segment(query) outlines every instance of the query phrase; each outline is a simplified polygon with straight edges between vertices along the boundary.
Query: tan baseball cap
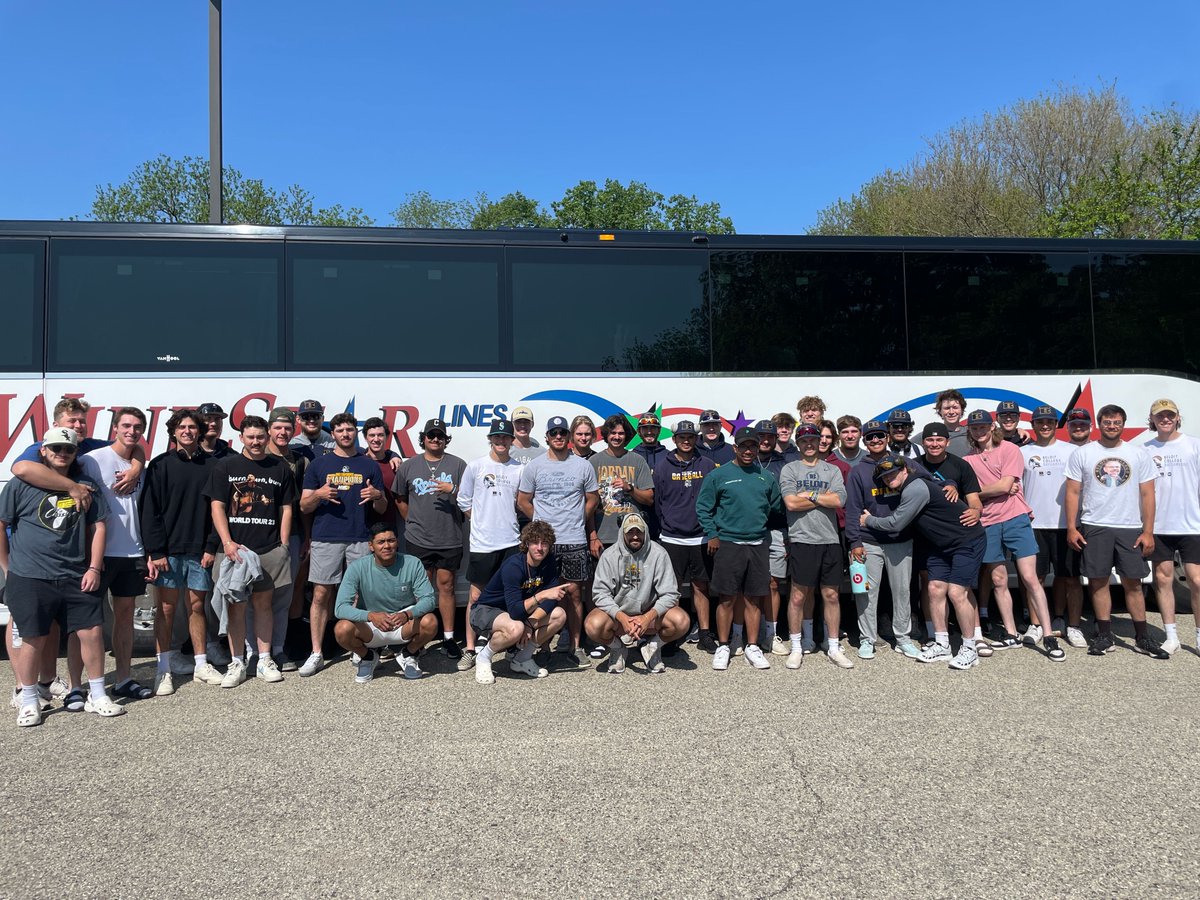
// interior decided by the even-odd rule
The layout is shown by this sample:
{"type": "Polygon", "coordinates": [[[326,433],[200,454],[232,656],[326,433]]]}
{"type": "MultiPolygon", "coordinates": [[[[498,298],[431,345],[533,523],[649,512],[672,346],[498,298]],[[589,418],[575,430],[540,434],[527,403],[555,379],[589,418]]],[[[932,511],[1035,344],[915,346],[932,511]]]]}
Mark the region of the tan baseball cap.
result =
{"type": "Polygon", "coordinates": [[[532,410],[526,406],[518,406],[513,411],[511,415],[511,420],[515,421],[523,419],[529,420],[531,423],[535,421],[532,410]]]}
{"type": "Polygon", "coordinates": [[[1150,415],[1153,416],[1165,411],[1170,411],[1178,415],[1180,414],[1179,408],[1173,400],[1165,399],[1159,399],[1153,402],[1150,409],[1150,415]]]}

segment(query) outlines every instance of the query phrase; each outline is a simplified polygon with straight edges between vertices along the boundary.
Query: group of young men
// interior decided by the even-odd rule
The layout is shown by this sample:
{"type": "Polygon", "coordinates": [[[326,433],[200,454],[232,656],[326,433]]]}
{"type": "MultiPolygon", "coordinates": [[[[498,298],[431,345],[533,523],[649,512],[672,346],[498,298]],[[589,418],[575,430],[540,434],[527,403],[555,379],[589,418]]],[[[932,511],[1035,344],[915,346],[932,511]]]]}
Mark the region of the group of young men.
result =
{"type": "Polygon", "coordinates": [[[324,670],[326,627],[352,656],[355,682],[371,681],[380,662],[394,656],[404,678],[421,678],[420,654],[432,642],[481,684],[493,683],[496,653],[507,652],[509,672],[541,678],[553,652],[564,666],[587,666],[607,656],[607,672],[621,674],[634,647],[651,674],[685,641],[696,641],[721,671],[739,654],[754,668],[769,668],[772,653],[796,670],[815,651],[816,598],[821,596],[825,656],[840,669],[856,665],[842,645],[840,594],[848,561],[865,568],[865,589],[855,593],[859,661],[876,656],[881,581],[886,572],[892,600],[891,637],[896,653],[965,670],[996,651],[1041,642],[1048,660],[1066,658],[1058,638],[1098,656],[1113,650],[1109,572],[1117,570],[1135,631],[1135,649],[1162,660],[1179,648],[1173,592],[1175,555],[1184,564],[1195,607],[1200,590],[1200,442],[1181,433],[1179,407],[1162,399],[1149,408],[1154,438],[1138,446],[1122,441],[1127,414],[1115,405],[1099,409],[1097,439],[1087,409],[1067,411],[1062,441],[1055,409],[1034,409],[1031,436],[1020,431],[1017,404],[966,413],[963,395],[951,389],[936,400],[937,417],[914,442],[912,416],[902,409],[866,423],[849,414],[831,422],[819,397],[803,397],[796,409],[739,429],[726,442],[724,419],[713,409],[674,425],[668,450],[658,416],[551,419],[541,447],[528,406],[491,423],[488,454],[467,462],[450,453],[446,422],[430,418],[419,433],[420,454],[400,460],[384,421],[336,414],[325,429],[323,405],[313,400],[240,421],[240,453],[221,438],[226,413],[215,403],[175,411],[167,423],[171,448],[147,463],[141,444],[147,418],[132,406],[115,412],[112,443],[87,438],[87,404],[65,397],[54,409],[54,426],[18,460],[0,498],[0,557],[11,619],[6,637],[18,686],[12,697],[19,725],[37,725],[56,699],[70,710],[114,716],[126,711],[113,697],[133,700],[175,693],[177,647],[191,638],[194,682],[234,689],[250,675],[275,684],[289,668],[308,678],[324,670]],[[149,687],[131,677],[133,605],[154,584],[157,674],[149,687]],[[1141,583],[1151,561],[1167,642],[1149,636],[1141,583]],[[112,594],[115,677],[110,698],[105,684],[102,597],[112,594]],[[456,585],[466,533],[469,592],[462,646],[455,636],[456,585]],[[1033,623],[1020,635],[1005,561],[1012,558],[1033,623]],[[1097,633],[1089,646],[1080,629],[1084,578],[1092,599],[1097,633]],[[60,630],[68,632],[68,682],[56,675],[60,630]],[[302,630],[307,658],[291,660],[284,645],[302,630]],[[912,599],[919,594],[925,646],[914,638],[912,599]],[[956,654],[949,642],[949,607],[963,637],[956,654]],[[690,586],[690,609],[680,605],[680,586],[690,586]],[[1055,574],[1051,598],[1042,587],[1049,570],[1055,574]],[[776,633],[783,612],[789,640],[776,633]]]}

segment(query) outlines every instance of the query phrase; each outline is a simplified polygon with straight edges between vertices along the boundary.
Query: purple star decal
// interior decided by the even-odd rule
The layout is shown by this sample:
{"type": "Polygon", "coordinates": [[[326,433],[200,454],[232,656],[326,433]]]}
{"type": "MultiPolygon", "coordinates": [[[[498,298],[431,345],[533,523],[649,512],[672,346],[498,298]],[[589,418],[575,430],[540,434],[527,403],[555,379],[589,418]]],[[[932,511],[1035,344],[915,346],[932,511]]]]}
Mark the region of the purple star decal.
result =
{"type": "Polygon", "coordinates": [[[754,420],[745,417],[743,410],[739,409],[736,417],[732,419],[727,420],[731,428],[731,432],[735,434],[741,428],[750,426],[754,420]]]}

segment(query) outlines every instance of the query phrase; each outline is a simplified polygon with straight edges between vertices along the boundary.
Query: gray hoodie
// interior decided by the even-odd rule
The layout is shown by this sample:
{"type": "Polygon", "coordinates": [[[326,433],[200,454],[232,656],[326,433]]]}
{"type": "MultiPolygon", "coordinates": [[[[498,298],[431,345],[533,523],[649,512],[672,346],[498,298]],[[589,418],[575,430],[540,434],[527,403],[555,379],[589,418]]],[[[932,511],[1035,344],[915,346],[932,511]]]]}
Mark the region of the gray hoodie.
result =
{"type": "Polygon", "coordinates": [[[653,607],[660,618],[679,601],[679,593],[674,571],[667,553],[660,545],[649,538],[645,522],[640,515],[630,514],[623,519],[618,540],[600,556],[596,570],[592,597],[596,607],[615,619],[618,611],[631,615],[641,615],[653,607]],[[626,534],[634,528],[640,529],[646,537],[642,548],[636,553],[630,550],[626,542],[626,534]]]}

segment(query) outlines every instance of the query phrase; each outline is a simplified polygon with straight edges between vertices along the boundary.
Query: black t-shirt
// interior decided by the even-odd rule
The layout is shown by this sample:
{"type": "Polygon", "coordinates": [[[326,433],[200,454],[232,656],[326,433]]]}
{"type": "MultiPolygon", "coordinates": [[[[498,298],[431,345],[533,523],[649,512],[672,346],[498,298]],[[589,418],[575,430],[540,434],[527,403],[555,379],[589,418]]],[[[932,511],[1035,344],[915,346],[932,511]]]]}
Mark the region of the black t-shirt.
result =
{"type": "Polygon", "coordinates": [[[232,454],[216,461],[204,493],[208,499],[225,503],[231,539],[260,555],[280,546],[280,512],[296,500],[296,487],[290,466],[283,458],[269,454],[261,460],[252,460],[241,454],[232,454]]]}
{"type": "Polygon", "coordinates": [[[927,455],[920,456],[918,460],[935,480],[947,483],[953,483],[962,497],[969,493],[976,493],[980,492],[980,486],[976,475],[971,465],[961,458],[947,452],[941,461],[935,463],[929,460],[927,455]]]}

